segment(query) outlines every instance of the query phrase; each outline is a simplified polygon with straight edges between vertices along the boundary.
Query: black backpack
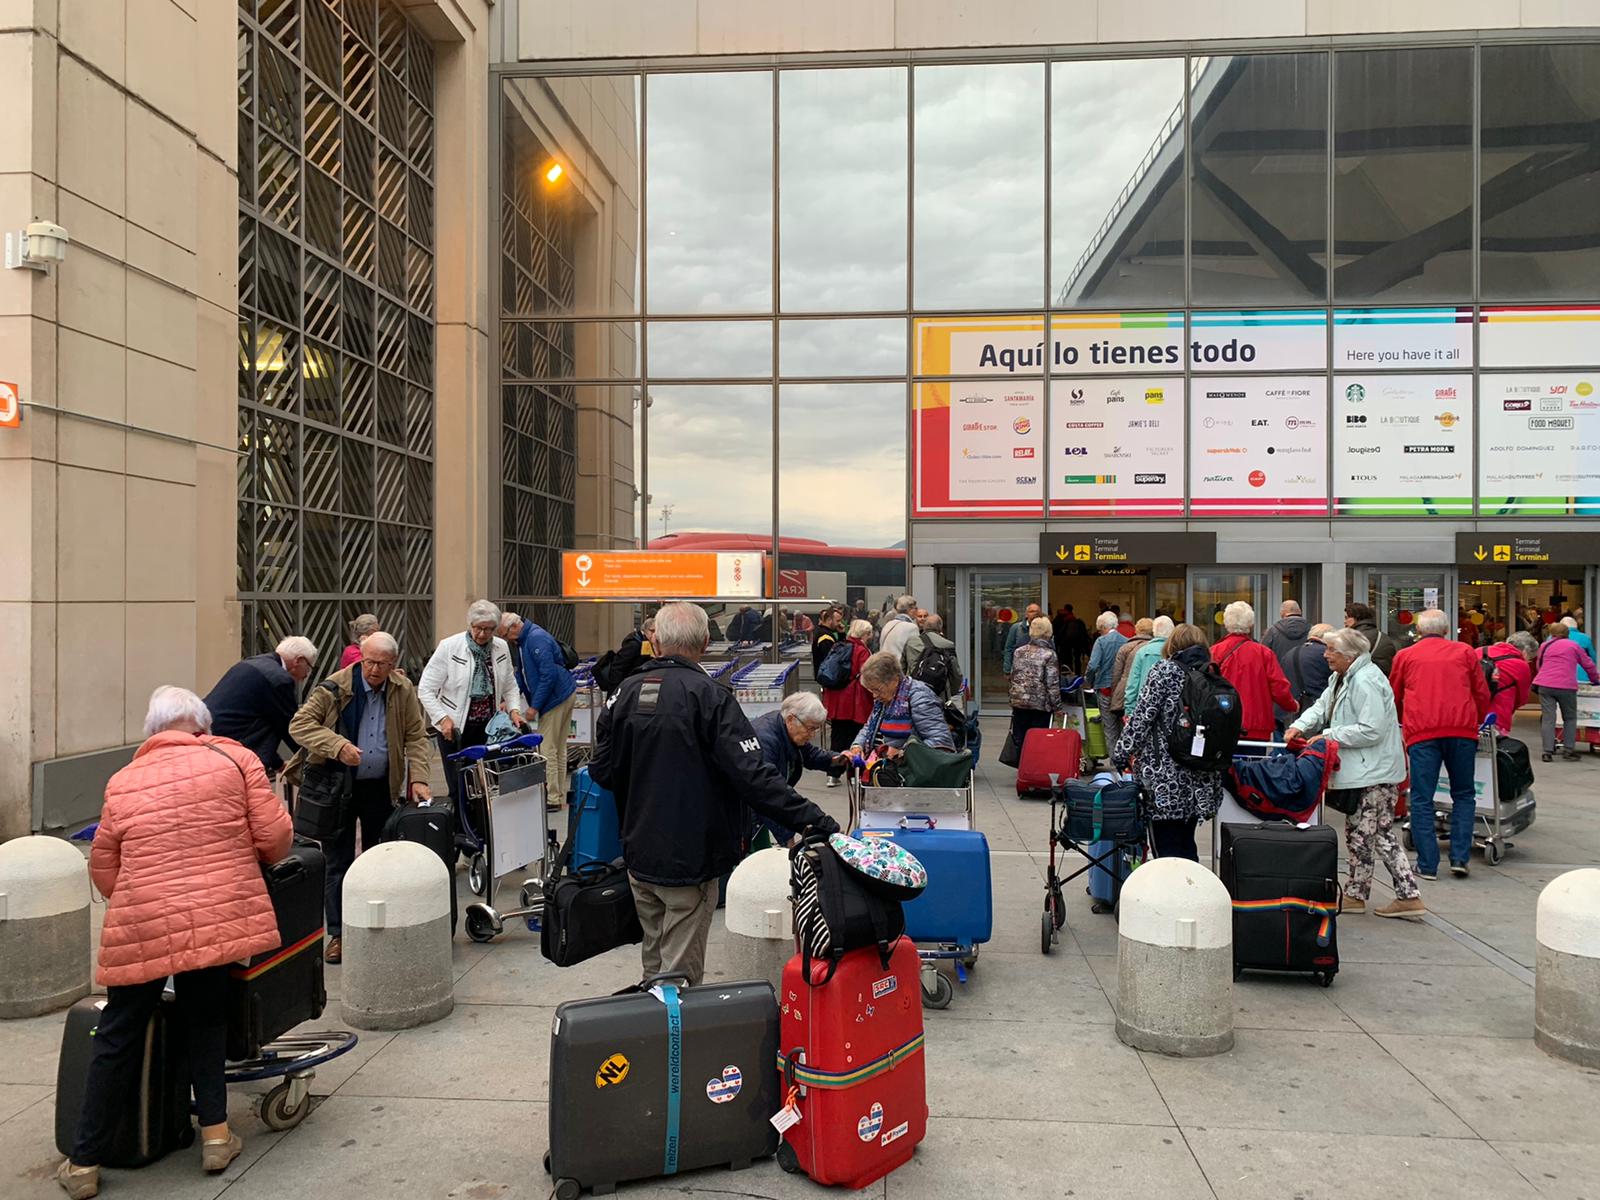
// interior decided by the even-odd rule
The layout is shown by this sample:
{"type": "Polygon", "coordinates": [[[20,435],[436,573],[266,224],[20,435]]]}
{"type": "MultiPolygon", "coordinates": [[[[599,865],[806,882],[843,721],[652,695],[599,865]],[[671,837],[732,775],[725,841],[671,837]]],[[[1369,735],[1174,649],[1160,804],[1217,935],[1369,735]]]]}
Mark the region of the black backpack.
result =
{"type": "Polygon", "coordinates": [[[1480,665],[1491,697],[1499,692],[1513,685],[1509,684],[1497,684],[1494,677],[1498,668],[1498,659],[1490,656],[1489,651],[1491,647],[1485,646],[1480,651],[1480,665]]]}
{"type": "Polygon", "coordinates": [[[1176,763],[1193,770],[1222,771],[1230,765],[1242,732],[1242,708],[1238,691],[1222,676],[1219,665],[1208,661],[1202,668],[1179,663],[1185,673],[1179,700],[1178,716],[1168,739],[1169,752],[1176,763]]]}
{"type": "Polygon", "coordinates": [[[564,667],[568,670],[572,670],[578,666],[580,659],[573,645],[565,640],[552,634],[561,654],[564,667]]]}
{"type": "Polygon", "coordinates": [[[941,700],[947,696],[956,672],[956,659],[954,650],[935,647],[926,631],[918,630],[924,650],[910,674],[911,678],[926,684],[941,700]]]}
{"type": "Polygon", "coordinates": [[[847,641],[841,640],[829,649],[817,671],[816,678],[819,685],[827,690],[838,690],[847,686],[851,680],[851,670],[853,658],[853,647],[847,641]]]}
{"type": "Polygon", "coordinates": [[[830,981],[846,952],[875,945],[886,970],[894,944],[905,931],[901,901],[873,888],[861,875],[849,869],[832,849],[825,835],[809,834],[791,850],[791,896],[797,947],[802,958],[803,978],[814,986],[830,981]],[[827,963],[826,973],[820,981],[813,981],[812,961],[827,963]]]}

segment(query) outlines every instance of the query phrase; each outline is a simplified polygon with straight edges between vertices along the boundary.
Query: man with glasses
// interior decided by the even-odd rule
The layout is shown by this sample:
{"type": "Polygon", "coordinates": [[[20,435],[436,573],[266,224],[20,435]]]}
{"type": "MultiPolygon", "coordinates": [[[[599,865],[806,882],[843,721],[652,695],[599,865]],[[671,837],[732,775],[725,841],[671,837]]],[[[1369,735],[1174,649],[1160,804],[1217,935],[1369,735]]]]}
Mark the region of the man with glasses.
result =
{"type": "Polygon", "coordinates": [[[324,959],[333,964],[342,959],[342,882],[356,855],[356,829],[359,822],[362,849],[377,845],[391,811],[401,803],[431,799],[428,736],[416,690],[404,674],[395,672],[399,650],[393,637],[382,631],[371,634],[360,643],[361,660],[322,681],[294,716],[289,729],[302,748],[290,769],[336,761],[352,775],[351,805],[343,830],[322,845],[326,857],[325,904],[328,941],[324,959]]]}

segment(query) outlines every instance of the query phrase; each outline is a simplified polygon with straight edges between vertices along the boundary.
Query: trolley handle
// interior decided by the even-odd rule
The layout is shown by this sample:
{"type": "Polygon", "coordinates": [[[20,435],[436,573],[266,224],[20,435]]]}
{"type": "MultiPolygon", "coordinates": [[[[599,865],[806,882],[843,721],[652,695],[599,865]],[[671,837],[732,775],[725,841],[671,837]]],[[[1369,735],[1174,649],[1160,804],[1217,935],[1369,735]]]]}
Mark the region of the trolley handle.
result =
{"type": "Polygon", "coordinates": [[[449,756],[449,761],[464,764],[474,763],[492,756],[498,756],[536,747],[542,742],[542,735],[535,733],[525,733],[507,741],[467,747],[449,756]]]}

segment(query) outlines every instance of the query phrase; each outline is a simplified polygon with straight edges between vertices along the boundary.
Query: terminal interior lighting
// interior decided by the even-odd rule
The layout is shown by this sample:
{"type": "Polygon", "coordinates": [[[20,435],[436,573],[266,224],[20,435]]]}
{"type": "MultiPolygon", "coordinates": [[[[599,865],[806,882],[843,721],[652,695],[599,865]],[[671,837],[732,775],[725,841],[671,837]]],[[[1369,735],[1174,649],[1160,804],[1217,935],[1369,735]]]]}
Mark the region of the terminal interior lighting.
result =
{"type": "Polygon", "coordinates": [[[558,162],[551,162],[544,172],[544,177],[547,183],[553,185],[557,183],[564,175],[564,167],[558,162]]]}

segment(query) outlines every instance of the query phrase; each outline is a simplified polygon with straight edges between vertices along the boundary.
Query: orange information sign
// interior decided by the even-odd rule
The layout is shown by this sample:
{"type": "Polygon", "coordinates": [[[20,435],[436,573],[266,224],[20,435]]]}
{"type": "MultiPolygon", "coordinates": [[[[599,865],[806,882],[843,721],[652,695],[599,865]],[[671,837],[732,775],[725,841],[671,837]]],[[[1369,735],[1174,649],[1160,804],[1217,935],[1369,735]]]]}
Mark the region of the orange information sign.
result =
{"type": "Polygon", "coordinates": [[[17,384],[0,380],[0,427],[19,427],[21,417],[20,404],[20,390],[17,384]]]}
{"type": "Polygon", "coordinates": [[[562,557],[562,596],[574,599],[594,598],[675,599],[761,597],[766,556],[753,552],[566,551],[562,557]]]}

